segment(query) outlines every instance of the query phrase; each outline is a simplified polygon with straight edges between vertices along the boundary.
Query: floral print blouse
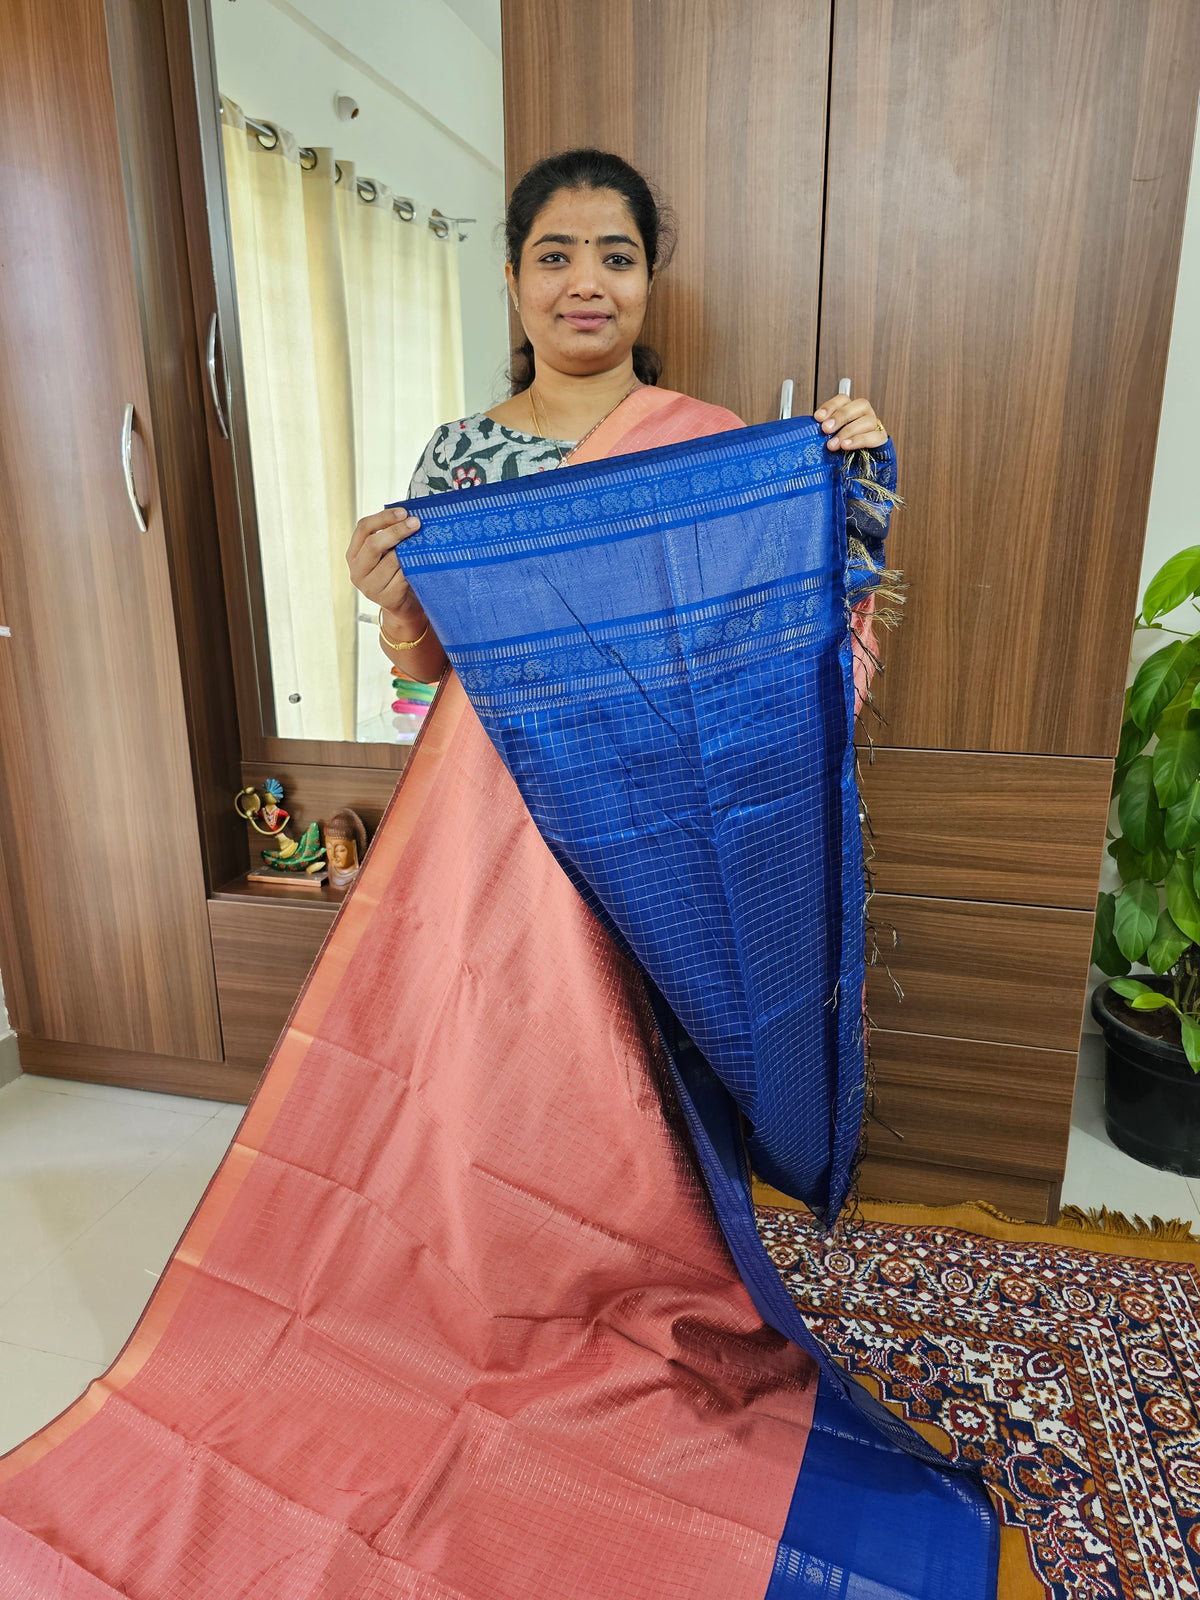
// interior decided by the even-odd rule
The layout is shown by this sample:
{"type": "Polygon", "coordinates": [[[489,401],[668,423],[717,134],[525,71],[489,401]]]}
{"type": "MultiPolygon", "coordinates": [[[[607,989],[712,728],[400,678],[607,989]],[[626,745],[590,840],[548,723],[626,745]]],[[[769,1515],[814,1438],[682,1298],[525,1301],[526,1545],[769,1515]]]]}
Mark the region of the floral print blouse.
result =
{"type": "Polygon", "coordinates": [[[440,426],[424,450],[408,489],[409,500],[485,483],[501,481],[557,468],[560,464],[560,452],[564,458],[574,446],[574,441],[550,440],[503,426],[481,412],[440,426]]]}

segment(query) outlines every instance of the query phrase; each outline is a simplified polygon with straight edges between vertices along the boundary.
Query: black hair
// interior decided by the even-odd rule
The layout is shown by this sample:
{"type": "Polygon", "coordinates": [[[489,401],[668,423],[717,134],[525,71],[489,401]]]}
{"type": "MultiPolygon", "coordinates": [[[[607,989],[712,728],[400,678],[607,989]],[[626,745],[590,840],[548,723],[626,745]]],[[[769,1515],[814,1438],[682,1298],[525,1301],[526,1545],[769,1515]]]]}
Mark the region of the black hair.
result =
{"type": "MultiPolygon", "coordinates": [[[[546,157],[528,169],[515,186],[509,201],[505,219],[506,256],[515,273],[519,273],[521,253],[540,211],[560,190],[612,190],[622,196],[642,238],[648,274],[669,257],[672,240],[672,219],[642,174],[617,155],[592,148],[577,148],[546,157]]],[[[514,395],[530,387],[535,374],[533,344],[527,339],[513,351],[511,386],[514,395]]],[[[662,371],[662,359],[647,345],[635,344],[632,355],[635,376],[644,384],[656,384],[662,371]]]]}

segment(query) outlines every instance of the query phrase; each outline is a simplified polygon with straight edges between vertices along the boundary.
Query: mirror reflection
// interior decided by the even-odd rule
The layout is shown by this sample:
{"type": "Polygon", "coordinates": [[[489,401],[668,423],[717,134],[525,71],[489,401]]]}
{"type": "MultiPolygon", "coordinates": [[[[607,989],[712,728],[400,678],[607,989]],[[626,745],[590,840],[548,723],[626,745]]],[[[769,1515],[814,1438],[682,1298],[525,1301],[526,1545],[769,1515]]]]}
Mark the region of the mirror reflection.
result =
{"type": "Polygon", "coordinates": [[[504,394],[508,335],[499,229],[504,205],[500,0],[400,0],[347,7],[334,0],[211,0],[244,394],[231,397],[245,408],[257,528],[243,530],[257,550],[246,566],[263,593],[254,613],[265,618],[264,713],[278,737],[410,743],[421,711],[397,702],[371,614],[348,581],[343,553],[356,520],[403,496],[422,449],[439,423],[492,405],[504,394]]]}

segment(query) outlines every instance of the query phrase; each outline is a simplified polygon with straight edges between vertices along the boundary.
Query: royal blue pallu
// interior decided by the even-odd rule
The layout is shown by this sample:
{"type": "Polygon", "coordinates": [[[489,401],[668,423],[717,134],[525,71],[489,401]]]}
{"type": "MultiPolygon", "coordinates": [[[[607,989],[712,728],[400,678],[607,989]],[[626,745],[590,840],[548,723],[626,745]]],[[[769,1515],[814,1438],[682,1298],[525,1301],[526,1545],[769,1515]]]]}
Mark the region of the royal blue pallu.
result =
{"type": "MultiPolygon", "coordinates": [[[[549,846],[590,907],[645,972],[684,1114],[727,1242],[762,1317],[815,1355],[820,1367],[816,1415],[767,1599],[818,1594],[868,1599],[969,1600],[995,1593],[999,1527],[980,1480],[957,1469],[830,1361],[807,1329],[756,1235],[749,1168],[832,1221],[850,1188],[863,1111],[864,880],[853,742],[854,709],[847,543],[847,478],[815,422],[805,417],[421,500],[421,531],[397,548],[405,570],[477,713],[549,846]]],[[[849,580],[856,596],[871,579],[859,565],[849,580]]]]}

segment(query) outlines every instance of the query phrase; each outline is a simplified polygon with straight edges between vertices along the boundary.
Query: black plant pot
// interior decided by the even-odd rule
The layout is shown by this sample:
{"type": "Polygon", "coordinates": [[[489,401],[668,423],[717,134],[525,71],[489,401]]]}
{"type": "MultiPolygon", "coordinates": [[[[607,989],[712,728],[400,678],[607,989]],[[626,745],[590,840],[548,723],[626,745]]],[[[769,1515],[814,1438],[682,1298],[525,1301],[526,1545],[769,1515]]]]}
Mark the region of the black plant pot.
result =
{"type": "MultiPolygon", "coordinates": [[[[1180,1046],[1144,1035],[1110,1008],[1111,991],[1107,983],[1094,990],[1091,1010],[1105,1037],[1105,1117],[1107,1133],[1116,1147],[1151,1167],[1200,1178],[1200,1077],[1193,1070],[1180,1046]]],[[[1163,987],[1150,978],[1141,979],[1154,987],[1163,987]]]]}

